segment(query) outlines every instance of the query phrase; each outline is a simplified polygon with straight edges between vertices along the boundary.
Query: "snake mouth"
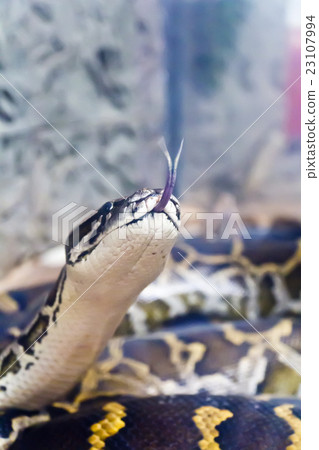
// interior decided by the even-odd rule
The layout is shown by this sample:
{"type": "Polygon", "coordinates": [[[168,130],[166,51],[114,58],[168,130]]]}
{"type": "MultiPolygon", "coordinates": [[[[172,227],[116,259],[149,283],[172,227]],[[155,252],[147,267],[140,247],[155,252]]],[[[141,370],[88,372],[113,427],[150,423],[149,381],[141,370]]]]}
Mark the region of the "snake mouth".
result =
{"type": "Polygon", "coordinates": [[[120,228],[139,222],[150,216],[152,217],[156,214],[163,214],[173,225],[178,232],[179,228],[180,214],[180,209],[178,200],[171,193],[167,201],[166,196],[162,203],[163,195],[163,189],[157,188],[159,189],[143,189],[138,191],[130,197],[126,198],[127,206],[131,206],[131,213],[134,217],[118,227],[120,228]]]}

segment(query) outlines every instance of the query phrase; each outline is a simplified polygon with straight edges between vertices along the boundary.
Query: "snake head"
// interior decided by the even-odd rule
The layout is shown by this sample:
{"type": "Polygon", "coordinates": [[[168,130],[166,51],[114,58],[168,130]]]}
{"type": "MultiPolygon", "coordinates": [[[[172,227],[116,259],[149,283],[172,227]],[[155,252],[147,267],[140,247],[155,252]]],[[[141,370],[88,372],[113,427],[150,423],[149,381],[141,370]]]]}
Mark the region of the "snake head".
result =
{"type": "MultiPolygon", "coordinates": [[[[132,299],[143,289],[159,275],[163,268],[177,237],[180,223],[180,212],[178,200],[172,195],[158,211],[154,208],[160,203],[163,196],[163,189],[142,189],[137,191],[131,196],[105,203],[99,210],[72,232],[69,238],[69,243],[66,247],[66,260],[69,279],[73,279],[73,285],[90,286],[92,280],[102,277],[103,283],[108,285],[119,286],[127,285],[126,293],[132,299]]],[[[103,288],[104,296],[107,288],[103,288]]],[[[114,296],[114,286],[112,293],[114,296]]]]}
{"type": "Polygon", "coordinates": [[[97,211],[81,224],[70,234],[66,251],[67,263],[73,266],[84,260],[91,259],[90,255],[97,257],[102,256],[101,248],[107,245],[109,253],[114,246],[118,249],[122,248],[128,251],[133,248],[137,255],[146,246],[151,248],[162,246],[163,253],[167,257],[178,233],[180,221],[180,214],[179,201],[172,195],[176,179],[177,166],[183,144],[182,142],[176,158],[172,161],[163,140],[160,144],[168,163],[168,173],[165,189],[140,189],[131,196],[107,202],[97,211]]]}
{"type": "MultiPolygon", "coordinates": [[[[126,285],[126,293],[132,298],[136,295],[159,275],[172,248],[178,235],[180,223],[180,212],[179,203],[172,193],[175,184],[177,163],[180,152],[174,162],[172,163],[165,146],[169,169],[165,189],[150,189],[146,188],[136,191],[133,195],[106,203],[75,229],[69,237],[66,253],[67,268],[70,278],[75,280],[73,284],[89,285],[90,281],[100,276],[104,279],[104,283],[120,286],[126,285]],[[106,281],[107,275],[111,281],[106,281]]],[[[115,296],[113,288],[112,295],[115,296]]]]}
{"type": "MultiPolygon", "coordinates": [[[[155,279],[161,272],[177,238],[180,222],[180,212],[178,200],[172,195],[164,207],[159,211],[153,210],[161,201],[163,189],[141,189],[128,197],[108,202],[74,231],[70,237],[70,244],[66,248],[66,256],[68,279],[78,295],[91,286],[93,281],[97,280],[94,291],[90,288],[91,299],[103,301],[106,297],[111,296],[116,305],[121,304],[125,305],[119,311],[124,311],[145,287],[155,279]],[[74,242],[74,235],[78,236],[74,242]]],[[[115,306],[114,315],[117,310],[115,306]]]]}

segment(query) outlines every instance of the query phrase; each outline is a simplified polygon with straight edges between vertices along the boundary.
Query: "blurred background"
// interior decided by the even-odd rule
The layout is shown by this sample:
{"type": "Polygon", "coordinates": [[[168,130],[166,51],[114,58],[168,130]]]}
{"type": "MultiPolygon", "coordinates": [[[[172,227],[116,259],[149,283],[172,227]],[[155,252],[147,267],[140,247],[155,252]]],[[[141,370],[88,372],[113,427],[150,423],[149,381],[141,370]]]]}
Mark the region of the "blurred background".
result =
{"type": "Polygon", "coordinates": [[[166,173],[165,161],[158,147],[158,139],[163,135],[172,154],[176,152],[183,137],[185,142],[179,170],[176,192],[185,211],[239,211],[243,220],[264,228],[277,220],[298,221],[300,213],[300,82],[299,1],[291,0],[146,0],[35,1],[12,0],[0,2],[0,184],[1,194],[0,275],[3,276],[22,261],[55,245],[51,237],[52,214],[72,202],[96,209],[105,201],[129,194],[142,187],[163,187],[166,173]]]}

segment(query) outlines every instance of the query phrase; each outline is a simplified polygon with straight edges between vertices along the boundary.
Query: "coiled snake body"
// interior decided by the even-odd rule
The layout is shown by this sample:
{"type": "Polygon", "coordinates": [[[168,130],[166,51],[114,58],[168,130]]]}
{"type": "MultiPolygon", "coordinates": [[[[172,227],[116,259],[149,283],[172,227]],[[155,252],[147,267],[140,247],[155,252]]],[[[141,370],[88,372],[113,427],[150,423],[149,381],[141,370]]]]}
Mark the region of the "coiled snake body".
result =
{"type": "MultiPolygon", "coordinates": [[[[178,202],[167,188],[163,190],[142,189],[128,198],[106,203],[74,232],[66,251],[66,263],[55,286],[27,328],[12,343],[7,343],[1,357],[0,400],[0,448],[25,449],[129,449],[133,450],[244,449],[300,449],[300,402],[290,396],[298,392],[299,323],[294,306],[289,317],[278,317],[255,321],[253,327],[244,321],[219,323],[198,315],[192,325],[166,322],[179,313],[163,314],[163,299],[158,299],[148,328],[165,321],[167,329],[144,337],[114,338],[105,346],[117,329],[125,333],[134,331],[137,318],[147,314],[151,303],[137,304],[122,321],[127,310],[143,289],[151,283],[161,272],[177,237],[180,218],[178,202]],[[285,395],[283,399],[253,397],[261,393],[285,395]],[[103,349],[99,363],[94,363],[103,349]]],[[[296,249],[280,267],[287,267],[277,278],[288,276],[296,267],[296,249]]],[[[188,305],[192,314],[205,304],[205,296],[197,303],[181,294],[180,304],[188,305]]],[[[266,311],[259,306],[260,317],[266,311]]],[[[238,282],[239,273],[232,273],[238,282]]],[[[237,263],[232,267],[241,269],[237,263]]]]}

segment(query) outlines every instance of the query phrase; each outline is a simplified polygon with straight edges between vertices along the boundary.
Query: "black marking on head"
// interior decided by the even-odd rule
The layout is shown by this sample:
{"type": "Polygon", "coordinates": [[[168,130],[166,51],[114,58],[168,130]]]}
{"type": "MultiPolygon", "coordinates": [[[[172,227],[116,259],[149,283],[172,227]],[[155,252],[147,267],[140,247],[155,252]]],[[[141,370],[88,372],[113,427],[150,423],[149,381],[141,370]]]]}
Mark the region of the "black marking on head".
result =
{"type": "Polygon", "coordinates": [[[107,202],[93,215],[80,225],[75,234],[75,230],[71,233],[68,239],[66,247],[66,258],[67,264],[74,266],[75,264],[83,259],[83,257],[89,254],[95,249],[99,242],[93,245],[98,239],[101,233],[105,230],[106,226],[112,219],[112,215],[108,222],[106,219],[107,215],[117,207],[120,207],[127,199],[122,199],[120,200],[116,200],[112,202],[107,202]],[[72,249],[79,244],[84,237],[92,230],[94,225],[98,220],[100,223],[92,237],[88,240],[88,244],[92,246],[80,254],[75,261],[71,262],[72,249]]]}
{"type": "Polygon", "coordinates": [[[164,211],[161,213],[165,214],[165,215],[167,218],[173,225],[177,231],[179,230],[177,225],[169,215],[164,211]]]}
{"type": "Polygon", "coordinates": [[[0,390],[2,391],[6,391],[7,390],[6,386],[0,386],[0,390]]]}
{"type": "Polygon", "coordinates": [[[16,373],[20,370],[21,366],[20,362],[17,359],[17,355],[11,350],[8,354],[2,361],[1,366],[0,377],[1,377],[5,374],[11,372],[15,374],[16,373]]]}
{"type": "Polygon", "coordinates": [[[77,229],[72,231],[69,236],[67,241],[66,250],[66,257],[68,261],[72,248],[78,245],[81,240],[91,231],[94,225],[97,221],[101,219],[101,223],[94,237],[92,237],[94,243],[97,238],[99,234],[105,226],[106,222],[106,218],[107,214],[111,211],[114,205],[114,202],[106,202],[98,211],[82,223],[81,223],[77,229]]]}
{"type": "Polygon", "coordinates": [[[18,339],[18,343],[22,346],[25,352],[32,355],[34,354],[34,348],[33,344],[37,341],[37,342],[41,342],[45,335],[51,318],[47,315],[41,314],[40,313],[35,322],[27,333],[27,334],[23,335],[18,339]]]}
{"type": "MultiPolygon", "coordinates": [[[[125,211],[125,206],[131,206],[132,210],[130,211],[132,215],[138,210],[138,204],[151,197],[162,194],[162,189],[142,189],[135,192],[132,196],[105,203],[97,212],[80,225],[78,229],[70,234],[66,248],[66,256],[67,264],[73,266],[82,260],[94,250],[100,242],[99,238],[103,232],[118,220],[119,214],[125,211]],[[72,260],[72,251],[75,246],[92,230],[98,220],[99,224],[92,236],[87,242],[90,248],[87,248],[77,255],[75,260],[72,260]]],[[[143,216],[133,220],[121,226],[128,226],[140,222],[149,214],[153,216],[156,212],[154,210],[146,212],[143,216]]],[[[172,198],[169,198],[175,206],[177,219],[180,220],[180,213],[178,201],[172,198]]],[[[174,226],[178,231],[178,226],[168,214],[163,211],[167,218],[174,226]]]]}
{"type": "Polygon", "coordinates": [[[84,251],[78,256],[76,260],[72,262],[69,260],[68,259],[68,264],[73,266],[85,258],[85,256],[89,255],[97,246],[99,244],[95,244],[97,245],[93,246],[88,250],[84,251]]]}
{"type": "Polygon", "coordinates": [[[124,198],[120,198],[122,199],[117,199],[113,201],[113,205],[115,209],[116,208],[123,206],[124,203],[126,199],[124,198]]]}
{"type": "Polygon", "coordinates": [[[177,219],[180,220],[180,207],[179,203],[175,198],[171,197],[170,200],[174,205],[175,206],[177,219]]]}

